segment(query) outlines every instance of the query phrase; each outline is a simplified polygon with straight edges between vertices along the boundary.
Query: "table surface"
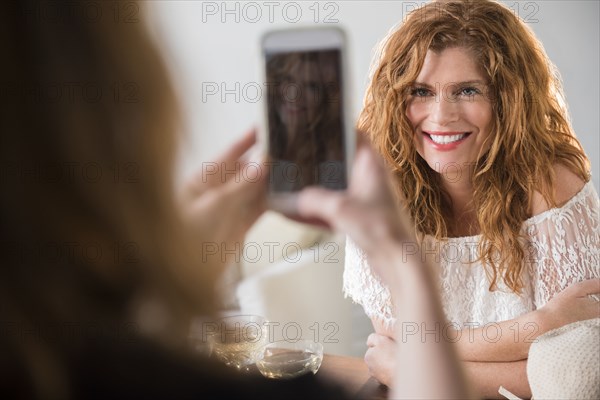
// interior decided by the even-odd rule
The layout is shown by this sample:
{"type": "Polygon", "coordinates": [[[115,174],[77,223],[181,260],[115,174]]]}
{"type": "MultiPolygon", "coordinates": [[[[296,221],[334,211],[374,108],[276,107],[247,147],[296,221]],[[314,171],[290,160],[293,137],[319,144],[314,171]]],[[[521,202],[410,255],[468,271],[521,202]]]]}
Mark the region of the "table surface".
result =
{"type": "Polygon", "coordinates": [[[325,354],[320,368],[317,373],[321,378],[328,379],[340,384],[347,389],[350,393],[360,399],[387,399],[387,388],[379,383],[373,378],[369,374],[367,366],[362,358],[325,354]]]}

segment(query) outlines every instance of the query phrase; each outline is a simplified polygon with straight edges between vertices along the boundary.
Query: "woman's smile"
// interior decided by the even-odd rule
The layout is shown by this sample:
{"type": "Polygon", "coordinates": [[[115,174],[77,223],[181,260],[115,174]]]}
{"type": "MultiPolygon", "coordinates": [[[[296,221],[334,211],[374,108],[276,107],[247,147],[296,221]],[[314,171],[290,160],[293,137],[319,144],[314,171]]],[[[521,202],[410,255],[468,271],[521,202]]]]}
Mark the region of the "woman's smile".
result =
{"type": "Polygon", "coordinates": [[[471,132],[450,132],[428,131],[423,131],[423,134],[428,144],[437,150],[442,151],[448,151],[452,150],[458,146],[466,140],[471,134],[471,132]]]}

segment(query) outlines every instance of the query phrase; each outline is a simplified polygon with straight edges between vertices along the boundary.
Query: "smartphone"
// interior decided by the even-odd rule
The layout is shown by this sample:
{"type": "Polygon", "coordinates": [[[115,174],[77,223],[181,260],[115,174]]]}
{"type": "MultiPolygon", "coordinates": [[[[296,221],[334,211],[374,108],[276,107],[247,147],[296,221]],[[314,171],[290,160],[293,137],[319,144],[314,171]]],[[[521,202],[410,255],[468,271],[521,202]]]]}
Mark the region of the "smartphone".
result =
{"type": "Polygon", "coordinates": [[[335,27],[313,27],[269,31],[263,35],[261,42],[262,71],[265,84],[264,109],[264,141],[269,164],[268,196],[270,207],[276,210],[289,211],[289,206],[299,191],[309,186],[318,186],[333,190],[346,190],[349,179],[351,159],[355,143],[355,133],[353,124],[349,119],[346,50],[346,35],[342,29],[335,27]]]}

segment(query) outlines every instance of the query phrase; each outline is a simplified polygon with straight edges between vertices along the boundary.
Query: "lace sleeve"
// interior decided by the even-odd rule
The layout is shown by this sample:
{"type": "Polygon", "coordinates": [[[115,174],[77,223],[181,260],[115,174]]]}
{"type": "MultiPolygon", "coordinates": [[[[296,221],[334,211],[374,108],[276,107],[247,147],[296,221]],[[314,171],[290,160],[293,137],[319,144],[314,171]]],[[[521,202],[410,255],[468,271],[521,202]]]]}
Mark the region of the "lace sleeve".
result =
{"type": "Polygon", "coordinates": [[[530,261],[535,308],[539,308],[546,304],[556,293],[561,291],[573,283],[600,276],[600,205],[598,194],[590,180],[580,192],[571,199],[562,207],[549,210],[528,220],[527,233],[530,239],[531,249],[530,255],[533,257],[530,261]]]}
{"type": "Polygon", "coordinates": [[[394,322],[394,313],[390,293],[388,289],[372,271],[368,263],[366,255],[350,238],[346,238],[345,265],[343,276],[343,288],[345,297],[349,297],[355,302],[361,305],[368,317],[379,319],[388,326],[394,322]]]}

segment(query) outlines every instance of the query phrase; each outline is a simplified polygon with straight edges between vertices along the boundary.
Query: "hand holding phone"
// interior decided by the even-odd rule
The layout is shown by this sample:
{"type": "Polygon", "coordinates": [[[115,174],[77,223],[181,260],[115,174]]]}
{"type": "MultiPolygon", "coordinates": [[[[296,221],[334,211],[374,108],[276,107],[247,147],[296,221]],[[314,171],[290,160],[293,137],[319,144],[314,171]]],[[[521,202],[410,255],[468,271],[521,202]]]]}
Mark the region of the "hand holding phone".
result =
{"type": "Polygon", "coordinates": [[[354,127],[348,122],[345,77],[345,35],[339,28],[310,28],[268,32],[261,42],[265,80],[267,89],[265,109],[267,153],[270,165],[269,192],[269,202],[272,208],[285,211],[290,209],[287,205],[302,188],[315,185],[335,190],[346,190],[349,174],[349,162],[354,143],[354,127]]]}

